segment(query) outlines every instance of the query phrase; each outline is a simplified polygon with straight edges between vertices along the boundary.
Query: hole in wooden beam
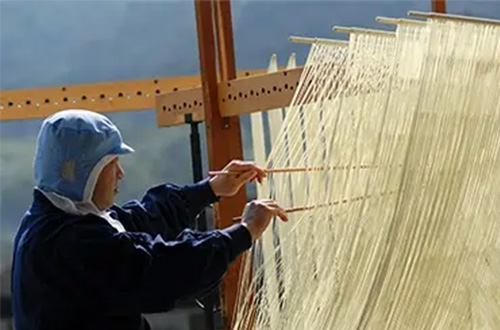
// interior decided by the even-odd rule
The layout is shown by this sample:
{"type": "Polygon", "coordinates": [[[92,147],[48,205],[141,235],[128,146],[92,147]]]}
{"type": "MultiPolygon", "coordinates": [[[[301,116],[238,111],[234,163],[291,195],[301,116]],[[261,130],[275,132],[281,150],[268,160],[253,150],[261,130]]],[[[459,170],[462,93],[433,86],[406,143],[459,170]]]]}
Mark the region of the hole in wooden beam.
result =
{"type": "Polygon", "coordinates": [[[123,97],[124,94],[121,92],[118,94],[118,97],[123,97]]]}
{"type": "Polygon", "coordinates": [[[105,94],[101,94],[100,97],[102,99],[106,98],[105,97],[105,94]]]}
{"type": "Polygon", "coordinates": [[[65,96],[63,99],[64,102],[67,102],[68,100],[67,96],[66,98],[65,96]]]}
{"type": "Polygon", "coordinates": [[[84,100],[88,99],[87,98],[84,94],[81,99],[84,100]]]}
{"type": "Polygon", "coordinates": [[[161,90],[160,92],[160,89],[156,89],[155,93],[158,94],[160,94],[161,90]]]}
{"type": "Polygon", "coordinates": [[[141,91],[137,91],[136,95],[137,94],[139,96],[143,95],[142,94],[142,92],[141,91]]]}
{"type": "Polygon", "coordinates": [[[47,97],[47,99],[45,99],[45,103],[50,103],[50,101],[47,97]]]}
{"type": "Polygon", "coordinates": [[[30,99],[29,101],[28,99],[26,102],[26,105],[30,105],[31,103],[30,99]]]}
{"type": "Polygon", "coordinates": [[[154,82],[154,84],[158,84],[158,80],[156,79],[152,82],[154,82]]]}
{"type": "Polygon", "coordinates": [[[166,109],[166,106],[164,106],[162,107],[163,111],[166,111],[167,107],[166,109]]]}

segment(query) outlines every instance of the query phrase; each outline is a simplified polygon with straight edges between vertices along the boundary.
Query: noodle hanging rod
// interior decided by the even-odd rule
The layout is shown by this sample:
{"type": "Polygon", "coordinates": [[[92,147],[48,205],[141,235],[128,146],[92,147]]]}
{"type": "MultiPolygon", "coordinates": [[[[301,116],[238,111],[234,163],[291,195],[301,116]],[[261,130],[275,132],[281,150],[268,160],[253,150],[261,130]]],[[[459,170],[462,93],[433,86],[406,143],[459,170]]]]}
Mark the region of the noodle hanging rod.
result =
{"type": "MultiPolygon", "coordinates": [[[[330,206],[334,206],[348,203],[361,201],[375,197],[380,197],[388,195],[392,195],[396,193],[396,191],[390,191],[388,192],[384,192],[374,196],[370,194],[363,196],[354,197],[350,199],[344,199],[322,204],[313,205],[290,208],[284,209],[287,214],[298,212],[312,210],[318,208],[322,208],[330,206]]],[[[233,222],[238,222],[242,221],[243,217],[239,216],[232,219],[233,222]]]]}
{"type": "MultiPolygon", "coordinates": [[[[362,165],[360,166],[346,166],[324,167],[309,167],[287,168],[263,169],[264,173],[282,173],[301,172],[324,171],[333,170],[356,169],[362,169],[373,168],[376,166],[362,165]]],[[[243,173],[239,171],[209,171],[209,176],[222,175],[239,175],[243,173]]]]}

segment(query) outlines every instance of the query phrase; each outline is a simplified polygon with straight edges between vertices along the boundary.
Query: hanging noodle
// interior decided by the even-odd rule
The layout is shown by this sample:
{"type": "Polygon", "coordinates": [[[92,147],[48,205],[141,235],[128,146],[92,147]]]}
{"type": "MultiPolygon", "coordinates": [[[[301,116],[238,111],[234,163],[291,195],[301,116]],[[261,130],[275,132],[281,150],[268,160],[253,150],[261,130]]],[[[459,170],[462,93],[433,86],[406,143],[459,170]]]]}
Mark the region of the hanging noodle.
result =
{"type": "Polygon", "coordinates": [[[243,268],[242,286],[248,289],[240,292],[234,329],[278,330],[299,329],[392,329],[399,330],[454,329],[500,329],[500,26],[435,18],[422,25],[400,24],[395,36],[351,33],[348,47],[317,43],[313,45],[298,86],[293,100],[267,162],[269,168],[298,167],[324,167],[325,171],[270,174],[262,191],[285,207],[317,205],[310,210],[290,214],[290,223],[283,224],[276,220],[254,246],[243,268]]]}

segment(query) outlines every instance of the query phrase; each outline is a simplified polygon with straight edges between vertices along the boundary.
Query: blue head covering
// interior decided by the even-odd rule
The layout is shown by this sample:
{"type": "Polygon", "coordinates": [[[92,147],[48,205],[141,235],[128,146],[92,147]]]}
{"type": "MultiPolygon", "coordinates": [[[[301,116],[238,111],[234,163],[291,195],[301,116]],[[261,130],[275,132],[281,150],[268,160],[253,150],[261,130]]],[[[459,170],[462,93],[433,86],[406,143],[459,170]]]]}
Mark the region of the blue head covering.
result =
{"type": "Polygon", "coordinates": [[[121,135],[117,127],[106,117],[100,114],[85,110],[65,110],[48,117],[43,123],[38,138],[34,166],[35,178],[37,187],[44,192],[57,194],[75,202],[89,202],[92,196],[96,180],[101,170],[115,156],[131,153],[135,150],[123,143],[121,135]]]}

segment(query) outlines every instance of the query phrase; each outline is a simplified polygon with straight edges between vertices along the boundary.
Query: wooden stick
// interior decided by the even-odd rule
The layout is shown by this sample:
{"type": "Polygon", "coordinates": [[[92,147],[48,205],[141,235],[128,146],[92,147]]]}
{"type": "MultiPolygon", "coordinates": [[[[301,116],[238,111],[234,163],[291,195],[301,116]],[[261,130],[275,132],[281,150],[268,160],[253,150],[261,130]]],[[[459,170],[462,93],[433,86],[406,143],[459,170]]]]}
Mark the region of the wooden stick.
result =
{"type": "Polygon", "coordinates": [[[290,42],[297,43],[311,44],[315,43],[324,44],[329,44],[339,46],[348,46],[348,41],[346,40],[330,39],[323,38],[319,38],[313,37],[315,38],[304,37],[294,36],[290,36],[289,38],[290,42]]]}
{"type": "Polygon", "coordinates": [[[460,21],[472,23],[489,24],[496,25],[500,25],[500,20],[491,19],[485,18],[473,17],[469,16],[455,15],[439,13],[431,12],[409,11],[408,16],[420,18],[441,19],[460,21]]]}
{"type": "Polygon", "coordinates": [[[395,32],[390,31],[380,30],[361,28],[350,27],[338,26],[334,26],[332,29],[333,32],[344,33],[349,33],[368,34],[372,34],[391,37],[395,37],[395,32]]]}
{"type": "MultiPolygon", "coordinates": [[[[278,173],[297,172],[317,171],[321,171],[326,169],[322,167],[318,167],[316,168],[286,168],[266,169],[262,170],[266,173],[278,173]]],[[[239,175],[243,173],[244,172],[232,171],[210,171],[209,174],[210,176],[217,175],[239,175]]]]}
{"type": "MultiPolygon", "coordinates": [[[[371,198],[371,195],[365,195],[367,196],[363,196],[355,197],[351,199],[346,199],[335,201],[334,202],[315,205],[298,207],[291,208],[285,209],[286,214],[287,213],[292,213],[311,210],[317,208],[345,204],[349,202],[353,202],[360,201],[366,199],[371,198]]],[[[234,222],[239,222],[244,218],[241,216],[237,217],[235,217],[231,220],[234,222]]],[[[393,194],[396,192],[394,191],[390,191],[387,195],[393,194]]],[[[383,193],[379,195],[382,196],[386,194],[387,193],[383,193]]]]}
{"type": "MultiPolygon", "coordinates": [[[[362,165],[360,166],[349,166],[327,167],[321,167],[287,168],[266,169],[262,170],[266,173],[281,173],[300,172],[323,171],[332,170],[355,169],[359,168],[360,169],[374,168],[375,166],[362,165]]],[[[233,171],[209,171],[209,176],[222,175],[239,175],[245,172],[233,171]]]]}
{"type": "Polygon", "coordinates": [[[425,21],[414,20],[399,18],[393,18],[387,17],[379,16],[375,18],[378,23],[393,25],[414,25],[423,26],[427,25],[427,22],[425,21]]]}

